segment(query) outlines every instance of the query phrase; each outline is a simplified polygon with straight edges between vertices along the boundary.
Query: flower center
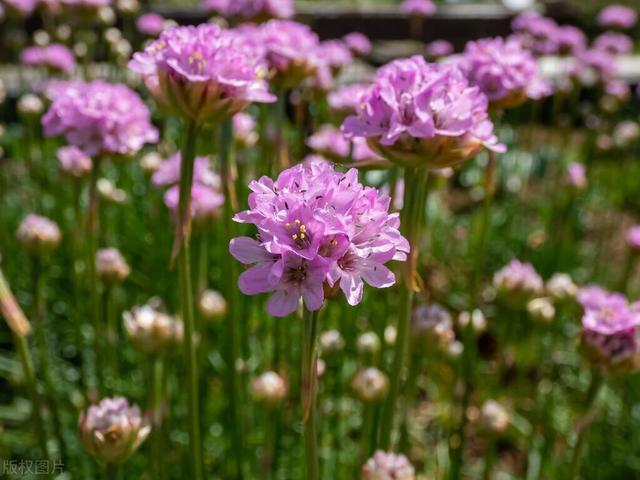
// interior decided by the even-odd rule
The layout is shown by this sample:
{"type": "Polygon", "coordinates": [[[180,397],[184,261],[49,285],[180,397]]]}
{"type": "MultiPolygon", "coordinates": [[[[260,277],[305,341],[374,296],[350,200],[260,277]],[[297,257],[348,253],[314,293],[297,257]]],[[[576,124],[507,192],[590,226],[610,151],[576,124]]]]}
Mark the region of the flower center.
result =
{"type": "Polygon", "coordinates": [[[302,249],[307,247],[311,242],[311,238],[307,229],[306,225],[302,223],[300,219],[295,219],[293,223],[286,222],[285,227],[288,231],[291,231],[291,237],[297,246],[302,249]]]}

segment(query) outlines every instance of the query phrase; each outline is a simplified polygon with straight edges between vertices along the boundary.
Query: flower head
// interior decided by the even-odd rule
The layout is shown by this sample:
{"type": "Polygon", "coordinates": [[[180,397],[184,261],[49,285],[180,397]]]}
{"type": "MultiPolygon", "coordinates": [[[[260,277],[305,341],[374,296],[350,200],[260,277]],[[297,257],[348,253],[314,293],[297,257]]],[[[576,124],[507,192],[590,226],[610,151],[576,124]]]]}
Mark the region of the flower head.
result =
{"type": "Polygon", "coordinates": [[[322,128],[307,139],[307,145],[321,155],[337,163],[352,163],[356,166],[375,165],[384,161],[380,156],[369,147],[365,139],[361,137],[355,137],[348,140],[342,132],[332,125],[323,126],[322,128]]]}
{"type": "Polygon", "coordinates": [[[513,21],[511,25],[517,36],[526,48],[530,50],[537,55],[547,55],[556,53],[558,50],[558,25],[553,19],[530,12],[525,12],[516,17],[513,21]]]}
{"type": "Polygon", "coordinates": [[[317,52],[320,44],[318,36],[306,25],[297,22],[286,20],[272,20],[258,27],[245,27],[246,35],[255,37],[255,41],[259,42],[269,69],[269,76],[275,84],[285,87],[296,87],[304,80],[314,75],[321,65],[317,52]]]}
{"type": "Polygon", "coordinates": [[[342,39],[346,45],[351,51],[355,55],[366,55],[370,53],[372,48],[371,43],[367,36],[359,32],[351,32],[343,37],[342,39]]]}
{"type": "Polygon", "coordinates": [[[25,65],[45,66],[53,71],[68,73],[72,72],[76,66],[75,58],[71,50],[61,44],[51,44],[43,46],[33,46],[25,48],[20,55],[20,61],[25,65]]]}
{"type": "Polygon", "coordinates": [[[183,325],[181,321],[159,310],[148,304],[141,306],[135,307],[130,311],[123,312],[124,326],[128,336],[138,349],[148,353],[157,352],[172,347],[180,345],[183,337],[183,325]]]}
{"type": "Polygon", "coordinates": [[[327,99],[330,108],[335,112],[343,114],[354,114],[356,107],[360,102],[360,98],[367,88],[364,84],[348,84],[328,94],[327,99]]]}
{"type": "Polygon", "coordinates": [[[203,5],[206,9],[213,11],[226,18],[233,19],[240,19],[255,22],[265,21],[272,18],[278,18],[287,19],[293,17],[295,12],[295,8],[293,0],[204,0],[203,5]]]}
{"type": "Polygon", "coordinates": [[[115,397],[102,399],[99,404],[91,406],[87,411],[81,414],[79,422],[80,438],[86,450],[103,463],[109,463],[120,464],[130,457],[150,433],[150,426],[142,417],[138,407],[129,405],[128,401],[122,397],[115,397]]]}
{"type": "Polygon", "coordinates": [[[413,467],[405,456],[401,454],[389,453],[381,451],[376,451],[371,459],[369,459],[362,468],[362,480],[415,480],[415,471],[413,467]]]}
{"type": "Polygon", "coordinates": [[[259,53],[235,30],[224,30],[215,24],[202,24],[197,26],[179,26],[163,31],[159,38],[148,45],[143,52],[136,52],[129,64],[129,68],[142,75],[147,88],[160,107],[172,114],[201,123],[223,120],[243,109],[252,102],[272,102],[276,98],[268,92],[268,85],[261,75],[264,69],[259,53]]]}
{"type": "Polygon", "coordinates": [[[324,286],[341,288],[349,303],[354,306],[362,299],[364,283],[380,288],[387,287],[395,283],[395,276],[384,264],[391,259],[404,260],[409,249],[408,242],[400,235],[398,214],[388,214],[389,198],[381,195],[373,188],[365,187],[358,182],[357,171],[353,169],[345,174],[337,172],[327,162],[314,162],[284,170],[276,180],[265,177],[250,183],[249,210],[237,214],[234,218],[238,222],[254,224],[258,230],[257,239],[242,237],[232,239],[229,252],[239,261],[252,266],[239,277],[239,289],[247,295],[272,292],[267,309],[274,316],[284,316],[295,311],[302,297],[308,310],[319,310],[324,302],[324,286]]]}
{"type": "Polygon", "coordinates": [[[451,342],[454,338],[453,325],[450,313],[439,304],[424,304],[417,307],[413,313],[411,326],[412,336],[414,340],[429,345],[436,344],[440,346],[444,346],[451,342]]]}
{"type": "Polygon", "coordinates": [[[531,264],[514,259],[501,269],[494,274],[493,281],[494,286],[503,299],[519,306],[523,305],[532,298],[542,293],[544,287],[544,283],[542,279],[531,264]]]}
{"type": "Polygon", "coordinates": [[[241,148],[251,148],[258,140],[258,133],[256,130],[256,123],[254,117],[249,114],[244,112],[240,112],[233,116],[232,120],[233,124],[233,129],[234,139],[241,148]]]}
{"type": "Polygon", "coordinates": [[[403,1],[400,7],[400,11],[407,14],[411,15],[420,16],[430,16],[437,12],[437,8],[435,4],[434,4],[432,0],[403,0],[403,1]]]}
{"type": "Polygon", "coordinates": [[[151,124],[149,111],[136,93],[123,84],[111,84],[98,80],[87,83],[81,82],[70,82],[59,85],[53,90],[52,103],[49,109],[42,119],[45,136],[63,135],[69,143],[78,147],[90,156],[116,154],[127,155],[135,153],[141,149],[144,144],[156,142],[158,138],[158,132],[151,124]]]}
{"type": "Polygon", "coordinates": [[[558,53],[562,55],[575,55],[583,52],[586,48],[587,42],[587,38],[584,32],[580,29],[572,25],[561,25],[556,30],[556,36],[558,53]]]}
{"type": "Polygon", "coordinates": [[[577,162],[573,162],[568,165],[567,170],[567,177],[569,185],[579,190],[584,189],[587,185],[587,179],[585,166],[582,164],[577,162]]]}
{"type": "Polygon", "coordinates": [[[523,48],[521,42],[513,37],[506,39],[497,37],[492,39],[484,39],[467,43],[464,51],[460,58],[460,67],[467,77],[472,85],[477,85],[487,97],[492,105],[499,107],[508,107],[517,106],[528,98],[538,99],[550,93],[550,85],[540,77],[536,60],[529,51],[523,48]]]}
{"type": "Polygon", "coordinates": [[[597,19],[599,26],[606,28],[629,29],[635,25],[637,21],[637,12],[632,8],[624,5],[614,4],[615,5],[610,5],[602,9],[599,13],[597,19]]]}
{"type": "Polygon", "coordinates": [[[352,380],[352,387],[358,399],[366,403],[376,403],[382,401],[386,396],[389,386],[389,382],[385,373],[374,367],[367,367],[369,368],[360,369],[356,372],[352,380]]]}
{"type": "Polygon", "coordinates": [[[267,371],[252,380],[251,389],[253,398],[259,403],[265,404],[266,406],[273,407],[282,403],[285,399],[288,391],[288,387],[284,378],[277,373],[272,371],[267,371]]]}
{"type": "Polygon", "coordinates": [[[380,68],[375,77],[373,85],[363,93],[355,116],[348,117],[341,126],[347,137],[367,137],[370,145],[384,157],[404,165],[425,165],[435,169],[460,163],[484,148],[502,152],[506,148],[497,141],[487,110],[487,97],[475,86],[470,86],[464,74],[454,65],[427,64],[422,56],[416,56],[394,61],[380,68]]]}
{"type": "Polygon", "coordinates": [[[635,225],[627,229],[626,240],[628,247],[634,251],[640,251],[640,225],[635,225]]]}
{"type": "Polygon", "coordinates": [[[628,54],[633,51],[633,42],[630,37],[625,34],[617,32],[605,32],[594,39],[592,46],[592,48],[606,52],[613,55],[628,54]]]}
{"type": "Polygon", "coordinates": [[[23,220],[19,227],[16,235],[19,242],[25,249],[29,253],[33,255],[46,255],[55,249],[61,242],[62,234],[57,224],[46,217],[34,214],[28,214],[23,220]]]}
{"type": "Polygon", "coordinates": [[[145,35],[152,37],[159,36],[165,28],[165,19],[159,14],[151,12],[141,15],[136,21],[136,26],[139,32],[145,35]]]}
{"type": "Polygon", "coordinates": [[[428,43],[425,52],[428,58],[432,59],[436,59],[447,56],[451,55],[454,51],[454,47],[448,40],[438,39],[428,43]]]}
{"type": "Polygon", "coordinates": [[[106,284],[110,284],[119,283],[125,280],[130,274],[130,268],[126,261],[119,250],[115,248],[104,248],[97,251],[95,260],[98,277],[106,284]]]}

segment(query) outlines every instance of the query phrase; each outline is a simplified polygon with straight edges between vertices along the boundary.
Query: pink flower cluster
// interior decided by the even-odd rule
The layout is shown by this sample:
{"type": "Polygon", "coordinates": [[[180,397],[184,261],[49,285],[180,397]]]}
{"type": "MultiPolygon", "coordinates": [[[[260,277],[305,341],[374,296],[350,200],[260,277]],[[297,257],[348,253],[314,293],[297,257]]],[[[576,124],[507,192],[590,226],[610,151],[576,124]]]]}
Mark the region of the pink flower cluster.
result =
{"type": "Polygon", "coordinates": [[[75,58],[71,50],[61,44],[51,44],[44,46],[33,46],[25,48],[20,55],[20,62],[25,65],[44,66],[52,70],[67,73],[72,72],[76,66],[75,58]]]}
{"type": "Polygon", "coordinates": [[[629,29],[636,25],[637,19],[637,13],[633,8],[623,5],[616,4],[614,5],[610,5],[602,9],[599,13],[597,19],[599,26],[606,28],[629,29]]]}
{"type": "Polygon", "coordinates": [[[551,18],[542,16],[536,13],[526,12],[513,19],[512,28],[515,32],[515,36],[523,43],[524,47],[528,49],[537,55],[549,55],[553,54],[570,55],[577,55],[586,49],[587,39],[585,34],[577,27],[570,25],[559,25],[551,18]]]}
{"type": "Polygon", "coordinates": [[[454,48],[452,44],[448,41],[443,39],[439,39],[431,42],[427,45],[425,53],[428,58],[432,59],[436,59],[448,56],[454,53],[454,48]]]}
{"type": "Polygon", "coordinates": [[[145,35],[153,37],[160,35],[165,28],[165,19],[159,14],[151,12],[141,15],[136,21],[136,26],[139,32],[145,35]]]}
{"type": "Polygon", "coordinates": [[[473,85],[477,85],[492,103],[501,106],[513,106],[521,103],[528,98],[536,100],[551,93],[550,85],[539,75],[537,61],[529,51],[524,49],[520,41],[513,37],[505,39],[498,37],[490,39],[484,39],[467,43],[464,52],[459,58],[459,66],[473,85]]]}
{"type": "Polygon", "coordinates": [[[542,278],[530,263],[514,259],[494,274],[493,280],[493,284],[500,296],[514,304],[523,304],[532,298],[541,294],[544,288],[544,282],[542,278]]]}
{"type": "Polygon", "coordinates": [[[258,50],[235,30],[224,30],[215,24],[203,24],[196,26],[182,26],[165,30],[158,39],[150,43],[143,52],[136,52],[129,64],[129,68],[142,75],[147,88],[160,107],[171,113],[197,122],[218,121],[231,116],[244,108],[251,102],[272,102],[276,98],[268,92],[268,85],[264,78],[265,68],[258,50]]]}
{"type": "Polygon", "coordinates": [[[638,351],[638,345],[636,335],[636,329],[640,321],[640,307],[636,304],[629,304],[627,299],[624,295],[606,290],[596,285],[592,285],[582,288],[578,293],[577,298],[584,310],[582,321],[582,341],[590,360],[598,362],[607,366],[619,366],[624,362],[632,362],[638,351]]]}
{"type": "Polygon", "coordinates": [[[633,42],[630,37],[623,33],[615,32],[605,32],[594,39],[592,46],[592,48],[601,51],[614,55],[627,54],[631,53],[633,49],[633,42]]]}
{"type": "Polygon", "coordinates": [[[90,156],[117,154],[126,155],[135,153],[141,149],[145,143],[155,143],[158,139],[158,133],[151,123],[149,111],[137,94],[124,84],[110,84],[100,80],[89,82],[68,82],[58,84],[48,92],[52,99],[51,106],[42,119],[45,136],[64,136],[67,142],[78,147],[90,156]]]}
{"type": "Polygon", "coordinates": [[[407,14],[411,15],[420,16],[430,16],[436,13],[437,9],[436,5],[434,4],[432,0],[404,0],[400,6],[400,11],[407,14]]]}
{"type": "Polygon", "coordinates": [[[500,152],[505,151],[505,147],[499,143],[487,112],[488,102],[486,97],[477,86],[471,86],[462,71],[454,65],[428,64],[421,55],[409,58],[396,60],[380,68],[376,74],[372,86],[363,93],[355,115],[347,118],[341,126],[347,137],[367,137],[371,146],[384,157],[402,164],[426,164],[434,168],[449,166],[463,161],[484,148],[500,152]]]}
{"type": "Polygon", "coordinates": [[[388,212],[390,199],[371,187],[366,187],[359,183],[357,170],[352,169],[345,173],[336,172],[328,162],[318,161],[292,167],[282,172],[275,181],[267,177],[250,183],[249,210],[236,214],[234,220],[255,225],[258,230],[257,238],[237,237],[230,242],[230,252],[238,261],[252,266],[240,275],[239,288],[247,295],[272,292],[268,305],[268,312],[275,316],[284,316],[297,311],[301,297],[307,309],[313,311],[320,309],[324,303],[325,285],[341,289],[350,305],[361,302],[365,282],[376,288],[389,287],[395,283],[395,276],[384,264],[391,260],[406,260],[409,244],[399,231],[399,216],[388,212]]]}
{"type": "Polygon", "coordinates": [[[371,52],[372,46],[370,41],[367,36],[359,32],[351,32],[343,37],[342,39],[346,45],[354,55],[366,55],[371,52]]]}
{"type": "Polygon", "coordinates": [[[282,18],[286,19],[294,17],[295,9],[293,0],[205,0],[203,6],[208,10],[213,11],[226,18],[249,20],[255,21],[260,20],[266,20],[272,18],[282,18]]]}
{"type": "Polygon", "coordinates": [[[357,106],[360,102],[360,98],[367,88],[365,85],[356,83],[343,86],[327,95],[327,102],[332,110],[338,113],[346,113],[351,114],[355,112],[357,106]]]}
{"type": "MultiPolygon", "coordinates": [[[[217,217],[221,206],[224,202],[224,196],[220,193],[221,181],[218,175],[210,169],[208,157],[196,157],[194,164],[193,181],[191,193],[191,218],[197,223],[202,223],[217,217]]],[[[157,187],[169,187],[164,196],[165,205],[176,215],[179,201],[179,186],[181,162],[181,156],[179,151],[162,163],[152,177],[152,184],[157,187]]]]}

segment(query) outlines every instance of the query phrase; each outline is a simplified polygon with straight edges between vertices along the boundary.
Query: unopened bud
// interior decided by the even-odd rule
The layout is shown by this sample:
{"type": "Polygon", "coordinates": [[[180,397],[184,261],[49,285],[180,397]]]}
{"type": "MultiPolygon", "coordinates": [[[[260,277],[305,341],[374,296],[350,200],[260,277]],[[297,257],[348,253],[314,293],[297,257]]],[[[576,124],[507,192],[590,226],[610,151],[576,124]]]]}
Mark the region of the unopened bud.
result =
{"type": "Polygon", "coordinates": [[[493,400],[487,400],[482,406],[480,411],[479,422],[480,426],[490,433],[499,434],[506,431],[510,422],[510,416],[506,409],[499,403],[493,400]]]}
{"type": "Polygon", "coordinates": [[[534,318],[545,322],[549,322],[553,320],[555,316],[555,308],[553,304],[550,299],[545,297],[542,297],[531,300],[527,305],[527,310],[530,315],[534,318]]]}
{"type": "Polygon", "coordinates": [[[352,382],[352,387],[358,399],[366,403],[376,403],[382,401],[386,396],[388,390],[389,384],[387,376],[376,368],[371,367],[358,370],[354,376],[352,382]]]}
{"type": "Polygon", "coordinates": [[[29,93],[22,96],[18,101],[17,106],[17,110],[21,117],[28,118],[35,118],[39,117],[42,113],[44,109],[44,104],[40,97],[34,94],[29,93]]]}
{"type": "Polygon", "coordinates": [[[362,355],[376,355],[380,350],[380,340],[378,336],[375,332],[370,331],[362,334],[358,337],[357,342],[357,351],[362,355]]]}
{"type": "Polygon", "coordinates": [[[155,152],[150,152],[144,155],[143,155],[140,161],[140,165],[142,169],[147,175],[151,175],[156,172],[162,163],[163,159],[159,153],[155,152]]]}
{"type": "Polygon", "coordinates": [[[251,386],[252,395],[255,401],[262,404],[273,407],[281,404],[286,397],[288,389],[285,380],[278,373],[271,371],[263,373],[254,379],[251,386]]]}
{"type": "Polygon", "coordinates": [[[56,223],[45,217],[33,214],[29,214],[24,219],[20,225],[17,232],[17,239],[27,252],[32,255],[43,256],[50,254],[60,243],[62,235],[60,230],[56,223]]]}
{"type": "Polygon", "coordinates": [[[362,469],[362,480],[416,480],[415,470],[407,458],[402,454],[388,453],[379,450],[366,462],[362,469]]]}
{"type": "Polygon", "coordinates": [[[578,287],[573,281],[570,275],[563,273],[554,273],[547,282],[545,287],[548,294],[556,300],[563,301],[575,298],[578,292],[578,287]]]}
{"type": "Polygon", "coordinates": [[[145,352],[152,353],[158,352],[171,347],[180,345],[183,338],[183,325],[181,321],[165,313],[159,311],[150,305],[144,305],[139,307],[135,307],[131,310],[123,313],[124,326],[127,333],[132,342],[136,347],[145,352]]]}
{"type": "Polygon", "coordinates": [[[96,254],[96,271],[101,281],[107,285],[112,285],[123,281],[130,275],[130,268],[126,261],[118,249],[114,248],[106,248],[98,250],[96,254]]]}
{"type": "Polygon", "coordinates": [[[323,354],[330,355],[334,354],[339,353],[344,349],[345,343],[340,332],[334,329],[335,330],[329,330],[321,333],[319,340],[320,346],[323,354]]]}
{"type": "Polygon", "coordinates": [[[198,304],[199,311],[203,318],[214,321],[220,320],[226,315],[227,309],[227,303],[223,296],[219,292],[212,290],[205,290],[200,296],[198,304]]]}
{"type": "Polygon", "coordinates": [[[79,424],[80,438],[87,452],[103,463],[108,464],[121,464],[129,458],[146,438],[150,432],[150,425],[144,420],[138,407],[130,405],[124,397],[104,398],[99,404],[89,407],[87,411],[81,414],[79,424]]]}

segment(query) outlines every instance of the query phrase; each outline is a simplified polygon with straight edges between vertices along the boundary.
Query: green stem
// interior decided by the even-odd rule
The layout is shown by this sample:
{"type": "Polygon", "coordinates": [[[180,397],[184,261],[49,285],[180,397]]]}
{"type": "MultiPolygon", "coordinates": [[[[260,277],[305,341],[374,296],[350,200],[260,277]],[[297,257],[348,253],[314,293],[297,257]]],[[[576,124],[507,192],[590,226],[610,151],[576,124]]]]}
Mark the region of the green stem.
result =
{"type": "Polygon", "coordinates": [[[428,175],[426,169],[406,168],[404,174],[405,184],[403,208],[401,214],[401,231],[410,244],[411,250],[405,268],[404,283],[400,296],[399,315],[393,362],[391,370],[389,393],[382,418],[379,440],[379,448],[386,451],[391,446],[392,434],[394,427],[394,419],[407,361],[409,346],[409,330],[414,292],[418,289],[417,278],[417,261],[420,235],[423,221],[427,190],[426,186],[428,175]]]}
{"type": "Polygon", "coordinates": [[[103,476],[104,480],[120,480],[120,474],[121,470],[119,465],[115,464],[105,464],[103,470],[103,476]]]}
{"type": "Polygon", "coordinates": [[[496,450],[496,440],[493,438],[489,438],[487,441],[483,471],[482,480],[491,480],[493,469],[495,462],[497,453],[496,450]]]}
{"type": "MultiPolygon", "coordinates": [[[[242,414],[243,408],[241,401],[240,381],[236,366],[239,350],[239,340],[237,326],[241,323],[240,312],[240,301],[236,283],[238,265],[230,255],[226,255],[227,263],[227,273],[229,277],[227,295],[230,319],[226,322],[227,346],[227,379],[230,396],[229,408],[232,425],[231,430],[236,472],[236,478],[243,479],[244,457],[244,418],[242,414]]],[[[219,150],[220,168],[225,197],[224,209],[226,246],[234,235],[234,224],[232,218],[238,207],[233,176],[235,159],[231,151],[233,141],[232,120],[225,120],[220,127],[220,135],[219,150]]]]}
{"type": "Polygon", "coordinates": [[[198,371],[196,356],[195,337],[194,300],[190,268],[189,246],[190,242],[190,203],[193,178],[193,167],[195,159],[198,128],[195,122],[188,122],[185,127],[181,156],[179,207],[178,229],[176,236],[178,255],[177,259],[178,267],[179,296],[184,327],[184,344],[188,405],[189,443],[189,450],[191,475],[194,480],[203,480],[203,469],[200,434],[198,371]]]}
{"type": "Polygon", "coordinates": [[[318,311],[310,312],[305,308],[303,312],[303,343],[301,381],[302,395],[303,423],[305,456],[307,480],[319,480],[319,466],[317,442],[316,403],[317,371],[317,353],[316,348],[318,329],[318,311]]]}
{"type": "Polygon", "coordinates": [[[56,440],[61,457],[65,458],[65,444],[63,440],[61,420],[55,391],[49,365],[48,349],[44,321],[44,310],[43,285],[44,277],[42,274],[42,266],[39,258],[34,257],[33,264],[34,311],[32,319],[34,326],[38,351],[39,364],[42,371],[42,376],[45,389],[45,395],[51,414],[56,440]]]}
{"type": "Polygon", "coordinates": [[[161,353],[155,357],[153,364],[152,383],[152,400],[151,404],[152,412],[151,452],[151,464],[153,480],[161,480],[164,478],[164,460],[163,415],[164,397],[163,393],[164,379],[164,359],[161,353]]]}
{"type": "Polygon", "coordinates": [[[94,373],[96,377],[96,387],[99,394],[103,392],[104,387],[103,380],[103,354],[101,337],[100,304],[98,289],[98,281],[95,263],[98,241],[99,197],[97,187],[97,182],[99,175],[99,167],[100,163],[98,157],[94,161],[90,179],[88,207],[85,225],[88,251],[87,254],[87,273],[90,292],[92,326],[93,328],[93,339],[94,373]]]}
{"type": "Polygon", "coordinates": [[[116,383],[118,379],[118,369],[116,352],[118,348],[118,336],[113,296],[111,286],[105,285],[103,290],[102,305],[104,318],[103,319],[103,324],[106,329],[105,339],[107,346],[105,354],[106,365],[106,369],[108,376],[107,389],[113,392],[117,391],[116,383]]]}
{"type": "Polygon", "coordinates": [[[596,402],[598,395],[604,384],[604,380],[602,374],[595,370],[592,373],[591,381],[586,396],[585,404],[587,407],[581,423],[577,428],[577,440],[572,454],[569,480],[579,480],[580,467],[587,441],[589,431],[595,414],[596,402]]]}

